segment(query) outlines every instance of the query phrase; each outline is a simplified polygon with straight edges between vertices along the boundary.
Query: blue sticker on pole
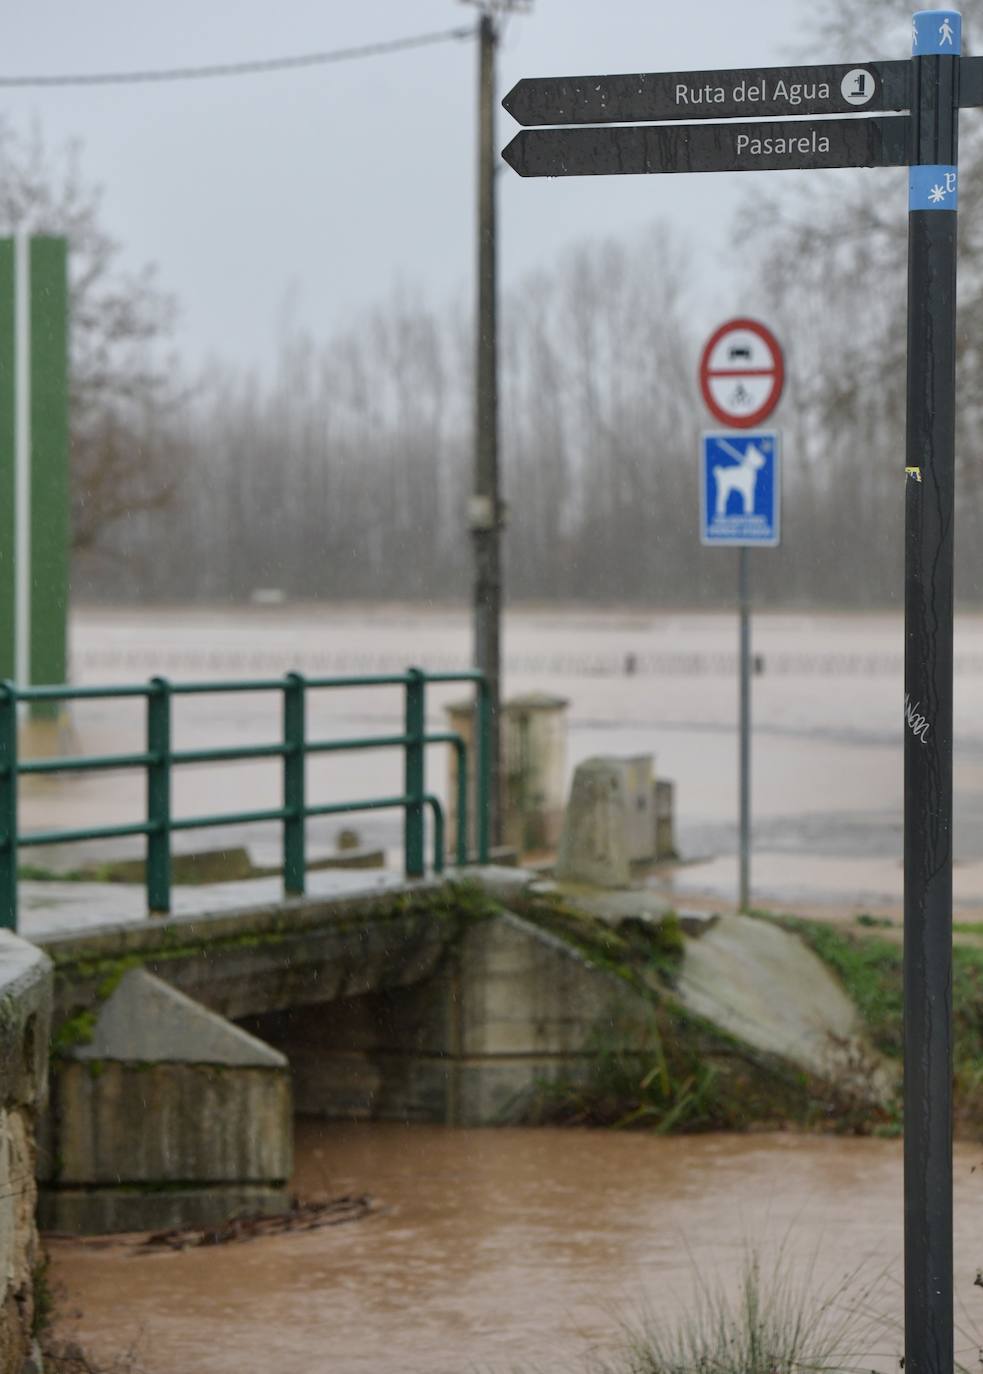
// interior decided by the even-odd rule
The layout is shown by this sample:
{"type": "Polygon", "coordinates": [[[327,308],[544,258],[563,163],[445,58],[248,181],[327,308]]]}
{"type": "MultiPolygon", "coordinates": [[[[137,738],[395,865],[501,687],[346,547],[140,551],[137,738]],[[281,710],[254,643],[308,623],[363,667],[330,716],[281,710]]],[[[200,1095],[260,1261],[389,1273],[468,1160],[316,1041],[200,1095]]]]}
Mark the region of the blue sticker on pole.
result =
{"type": "Polygon", "coordinates": [[[777,432],[704,433],[701,448],[700,499],[701,505],[701,542],[706,545],[775,547],[780,543],[780,443],[777,432]]]}
{"type": "Polygon", "coordinates": [[[959,55],[961,51],[961,16],[958,12],[943,10],[929,10],[914,13],[912,24],[912,54],[917,57],[942,54],[959,55]]]}
{"type": "Polygon", "coordinates": [[[919,165],[909,168],[909,210],[942,210],[955,211],[958,207],[958,171],[955,166],[937,165],[919,165]]]}

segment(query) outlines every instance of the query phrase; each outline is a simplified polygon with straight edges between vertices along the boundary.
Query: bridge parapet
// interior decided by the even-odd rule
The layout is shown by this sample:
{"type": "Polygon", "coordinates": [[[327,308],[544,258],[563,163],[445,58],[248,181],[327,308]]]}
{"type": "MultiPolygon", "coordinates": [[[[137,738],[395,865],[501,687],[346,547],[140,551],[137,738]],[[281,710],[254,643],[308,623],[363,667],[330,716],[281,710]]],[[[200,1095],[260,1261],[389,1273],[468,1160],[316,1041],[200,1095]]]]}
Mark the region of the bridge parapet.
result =
{"type": "Polygon", "coordinates": [[[47,1085],[47,1048],[51,1009],[51,964],[41,951],[0,929],[0,1374],[20,1374],[31,1352],[34,1311],[34,1278],[41,1259],[35,1220],[36,1187],[34,1182],[38,1117],[45,1100],[47,1085]]]}
{"type": "Polygon", "coordinates": [[[218,1014],[233,1019],[303,1005],[309,1005],[419,981],[433,973],[455,928],[449,885],[437,880],[424,880],[368,893],[327,898],[300,898],[199,914],[108,925],[39,939],[55,966],[55,1030],[64,1040],[73,1040],[72,1021],[99,1005],[129,968],[143,967],[218,1014]]]}

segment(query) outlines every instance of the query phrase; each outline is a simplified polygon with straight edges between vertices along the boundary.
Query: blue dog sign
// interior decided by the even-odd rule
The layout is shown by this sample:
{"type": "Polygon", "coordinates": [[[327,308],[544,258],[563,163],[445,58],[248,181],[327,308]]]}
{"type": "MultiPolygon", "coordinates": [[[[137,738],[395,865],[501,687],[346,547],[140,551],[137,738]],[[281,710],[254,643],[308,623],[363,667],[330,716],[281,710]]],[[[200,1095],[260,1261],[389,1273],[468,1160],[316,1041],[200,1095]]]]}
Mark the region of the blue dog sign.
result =
{"type": "Polygon", "coordinates": [[[700,481],[701,517],[701,542],[706,545],[775,547],[780,543],[780,441],[777,432],[744,431],[734,433],[708,433],[703,436],[700,481]]]}

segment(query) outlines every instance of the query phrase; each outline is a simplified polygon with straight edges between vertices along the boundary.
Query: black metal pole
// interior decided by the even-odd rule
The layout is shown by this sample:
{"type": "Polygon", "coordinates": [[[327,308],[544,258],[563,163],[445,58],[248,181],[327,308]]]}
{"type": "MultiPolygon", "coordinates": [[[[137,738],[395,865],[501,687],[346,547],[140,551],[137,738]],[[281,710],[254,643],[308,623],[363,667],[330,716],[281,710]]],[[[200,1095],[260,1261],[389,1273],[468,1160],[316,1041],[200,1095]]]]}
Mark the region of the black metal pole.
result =
{"type": "Polygon", "coordinates": [[[953,558],[955,379],[957,144],[960,16],[940,9],[914,15],[911,179],[909,233],[908,372],[905,532],[904,870],[904,1062],[905,1374],[950,1374],[954,1367],[952,1213],[952,1019],[951,1015],[953,558]]]}
{"type": "Polygon", "coordinates": [[[502,843],[500,712],[501,538],[503,508],[499,490],[497,364],[497,268],[494,121],[495,53],[497,37],[493,15],[487,10],[481,14],[479,32],[477,314],[474,493],[469,511],[474,553],[474,654],[476,667],[485,675],[490,709],[489,800],[491,839],[494,846],[502,843]]]}

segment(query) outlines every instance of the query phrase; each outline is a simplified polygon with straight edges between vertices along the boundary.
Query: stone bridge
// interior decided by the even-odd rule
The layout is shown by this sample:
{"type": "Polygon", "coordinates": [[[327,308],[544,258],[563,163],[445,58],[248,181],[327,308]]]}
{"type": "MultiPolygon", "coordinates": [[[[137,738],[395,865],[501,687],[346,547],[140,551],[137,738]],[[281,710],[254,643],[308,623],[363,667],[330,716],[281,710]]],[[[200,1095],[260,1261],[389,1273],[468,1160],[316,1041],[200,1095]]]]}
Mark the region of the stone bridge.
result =
{"type": "Polygon", "coordinates": [[[592,969],[573,947],[496,904],[488,892],[529,881],[500,873],[482,885],[424,880],[360,896],[308,899],[54,935],[40,941],[55,968],[52,1103],[41,1142],[42,1220],[50,1229],[96,1231],[207,1221],[237,1210],[269,1210],[286,1205],[292,1110],[327,1117],[413,1120],[462,1125],[488,1124],[515,1116],[535,1083],[583,1069],[591,1027],[626,999],[617,981],[592,969]]]}
{"type": "Polygon", "coordinates": [[[713,1058],[740,1090],[749,1074],[786,1086],[823,1073],[830,1040],[856,1033],[855,1011],[823,965],[793,936],[765,922],[736,917],[693,922],[689,934],[645,891],[569,896],[519,870],[484,869],[461,879],[421,881],[343,896],[298,899],[37,937],[54,968],[51,1100],[39,1136],[40,1216],[46,1229],[94,1232],[209,1223],[237,1212],[269,1212],[287,1207],[293,1112],[342,1119],[392,1119],[474,1126],[535,1119],[550,1085],[583,1083],[611,1049],[648,1067],[670,1037],[713,1058]]]}

